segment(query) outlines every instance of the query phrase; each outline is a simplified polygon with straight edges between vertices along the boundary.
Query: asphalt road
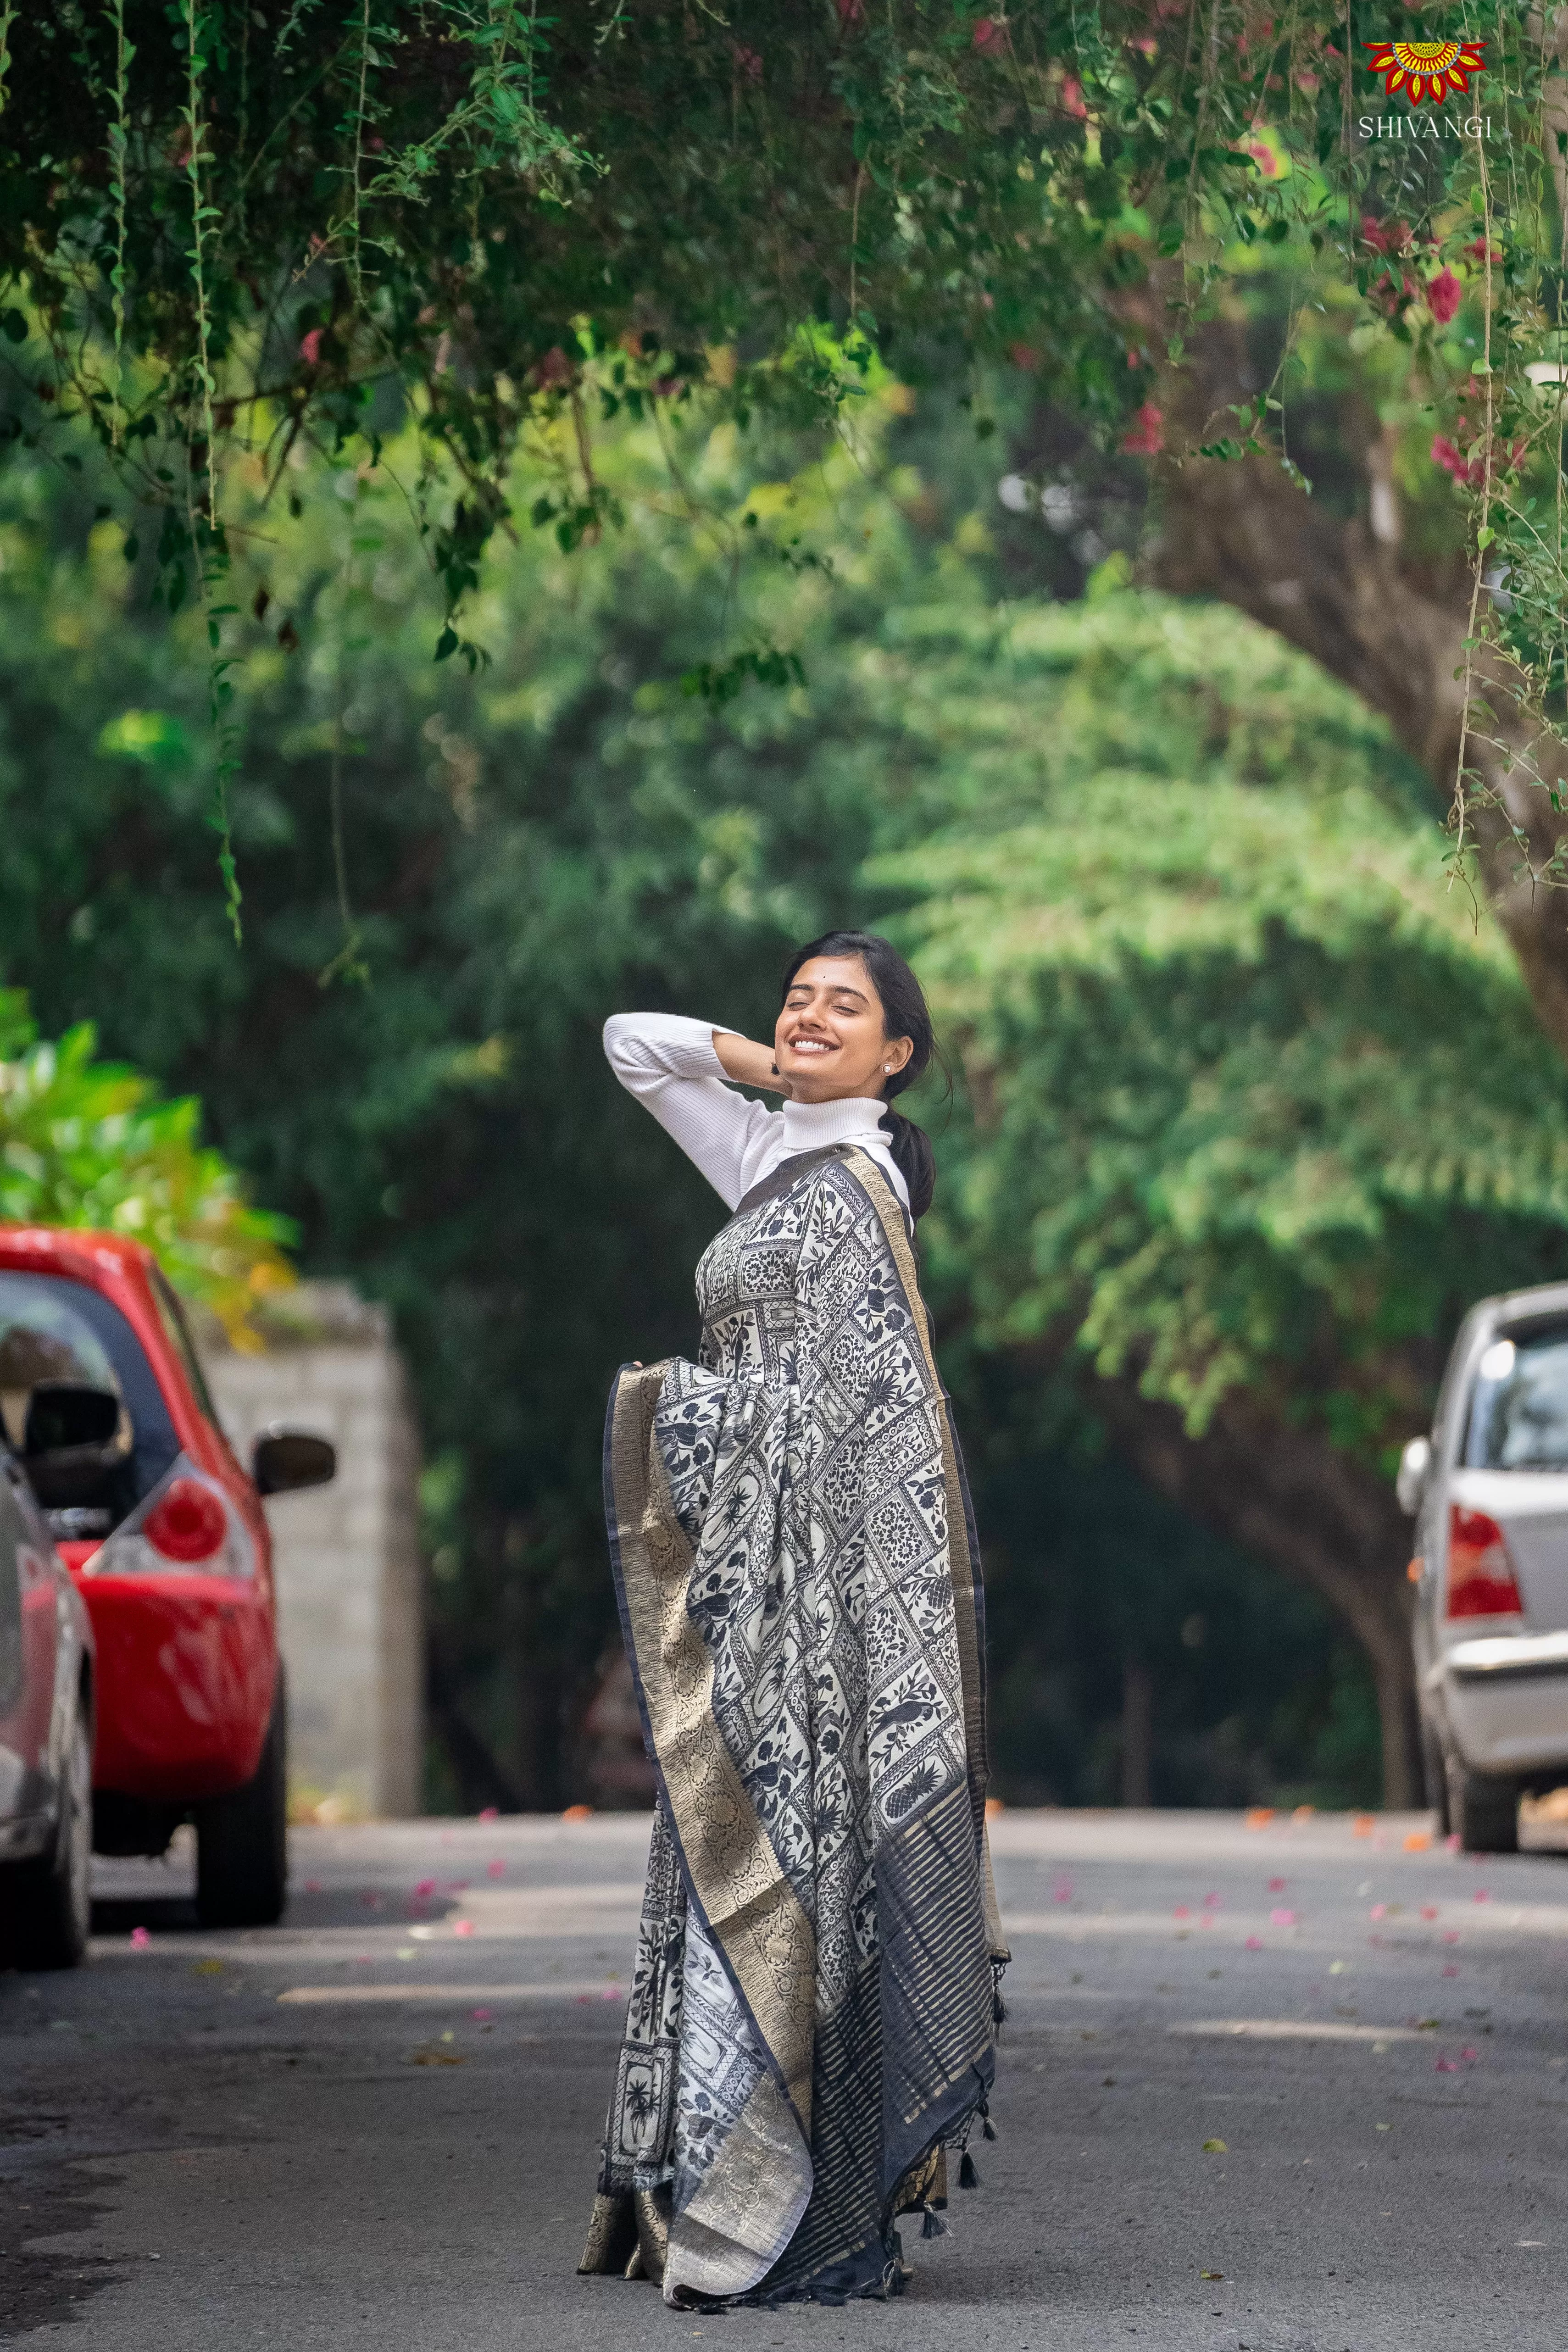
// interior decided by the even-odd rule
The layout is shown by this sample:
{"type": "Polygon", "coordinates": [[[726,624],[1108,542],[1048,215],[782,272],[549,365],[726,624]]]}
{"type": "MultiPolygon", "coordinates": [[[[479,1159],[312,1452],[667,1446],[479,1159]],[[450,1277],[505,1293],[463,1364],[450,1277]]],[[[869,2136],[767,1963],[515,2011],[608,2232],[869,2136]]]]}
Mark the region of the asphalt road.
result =
{"type": "Polygon", "coordinates": [[[1232,1815],[1006,1812],[993,1826],[1003,1911],[1015,1944],[993,2147],[977,2144],[983,2188],[954,2196],[950,2235],[929,2244],[905,2227],[916,2284],[900,2303],[705,2317],[668,2313],[651,2286],[575,2277],[638,1897],[647,1818],[413,1823],[298,1832],[288,1924],[269,1933],[206,1935],[193,1925],[187,1865],[101,1864],[92,1965],[73,1977],[0,1977],[0,2339],[83,2352],[495,2352],[735,2343],[1042,2352],[1137,2344],[1146,2352],[1451,2352],[1562,2346],[1568,2336],[1568,1854],[1477,1861],[1405,1846],[1418,1821],[1278,1820],[1251,1828],[1232,1815]]]}

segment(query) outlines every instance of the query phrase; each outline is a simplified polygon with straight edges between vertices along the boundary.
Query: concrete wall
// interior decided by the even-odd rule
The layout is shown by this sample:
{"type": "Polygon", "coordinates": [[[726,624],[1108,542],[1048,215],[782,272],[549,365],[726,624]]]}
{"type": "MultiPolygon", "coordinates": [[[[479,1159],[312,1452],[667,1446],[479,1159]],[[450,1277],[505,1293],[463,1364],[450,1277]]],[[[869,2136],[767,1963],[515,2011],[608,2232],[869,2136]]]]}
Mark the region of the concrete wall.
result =
{"type": "Polygon", "coordinates": [[[404,1370],[384,1309],[363,1302],[346,1284],[307,1284],[268,1303],[263,1354],[237,1354],[215,1332],[203,1333],[203,1355],[221,1421],[245,1462],[256,1434],[279,1421],[331,1439],[338,1450],[338,1476],[329,1486],[268,1498],[282,1647],[289,1678],[290,1782],[297,1806],[322,1805],[325,1818],[413,1815],[421,1808],[423,1743],[423,1636],[417,1523],[418,1441],[404,1370]]]}

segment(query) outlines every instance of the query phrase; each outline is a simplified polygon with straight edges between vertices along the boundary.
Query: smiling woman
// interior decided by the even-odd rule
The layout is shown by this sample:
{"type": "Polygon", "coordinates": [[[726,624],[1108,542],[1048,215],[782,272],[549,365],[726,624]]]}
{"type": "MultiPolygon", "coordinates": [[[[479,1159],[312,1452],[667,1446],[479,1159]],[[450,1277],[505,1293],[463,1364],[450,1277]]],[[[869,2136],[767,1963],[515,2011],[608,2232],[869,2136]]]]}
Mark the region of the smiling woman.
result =
{"type": "Polygon", "coordinates": [[[921,2209],[930,2235],[946,2195],[945,2152],[987,2114],[1002,1943],[986,1856],[984,1624],[969,1499],[910,1251],[913,1220],[931,1197],[929,1144],[906,1120],[887,1131],[886,1095],[921,1075],[934,1045],[915,976],[883,940],[833,932],[791,958],[772,1047],[673,1016],[621,1016],[605,1025],[610,1060],[734,1211],[698,1266],[701,1359],[624,1369],[612,1393],[604,1484],[617,1598],[658,1795],[637,1963],[583,2271],[651,2276],[679,2308],[891,2294],[906,2283],[896,2217],[921,2209]],[[786,1095],[780,1113],[730,1094],[725,1078],[786,1095]]]}

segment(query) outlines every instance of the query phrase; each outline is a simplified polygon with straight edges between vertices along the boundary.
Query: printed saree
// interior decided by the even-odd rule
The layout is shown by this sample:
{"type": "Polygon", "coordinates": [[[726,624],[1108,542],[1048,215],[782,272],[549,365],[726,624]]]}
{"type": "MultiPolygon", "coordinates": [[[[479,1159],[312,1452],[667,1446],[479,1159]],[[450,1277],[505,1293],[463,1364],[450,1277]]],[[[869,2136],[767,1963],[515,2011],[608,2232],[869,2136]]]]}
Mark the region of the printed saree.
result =
{"type": "Polygon", "coordinates": [[[897,2214],[945,2201],[945,2152],[984,2111],[994,2068],[995,1973],[1005,1961],[986,1856],[983,1603],[967,1493],[900,1202],[870,1157],[842,1145],[794,1159],[750,1193],[700,1261],[701,1358],[622,1370],[612,1395],[605,1440],[605,1506],[620,1611],[658,1792],[634,1978],[583,2270],[661,2278],[667,2301],[689,2306],[887,2293],[903,2284],[897,2214]]]}

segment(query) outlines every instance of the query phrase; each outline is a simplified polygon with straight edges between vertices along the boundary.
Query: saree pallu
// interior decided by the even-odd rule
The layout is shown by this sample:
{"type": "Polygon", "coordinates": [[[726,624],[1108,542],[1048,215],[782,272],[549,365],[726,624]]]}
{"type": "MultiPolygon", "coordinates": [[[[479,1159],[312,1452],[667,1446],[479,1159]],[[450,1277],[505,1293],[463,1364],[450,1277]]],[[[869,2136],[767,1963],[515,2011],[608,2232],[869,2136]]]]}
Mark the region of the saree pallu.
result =
{"type": "Polygon", "coordinates": [[[968,1496],[900,1206],[874,1160],[849,1146],[791,1160],[744,1200],[698,1267],[702,1356],[622,1370],[612,1395],[605,1440],[605,1504],[617,1597],[658,1793],[634,1976],[584,2270],[661,2277],[667,2302],[692,2305],[887,2293],[903,2283],[896,2215],[942,2195],[943,2148],[963,2137],[993,2084],[996,1972],[1005,1960],[986,1855],[983,1601],[968,1496]]]}

